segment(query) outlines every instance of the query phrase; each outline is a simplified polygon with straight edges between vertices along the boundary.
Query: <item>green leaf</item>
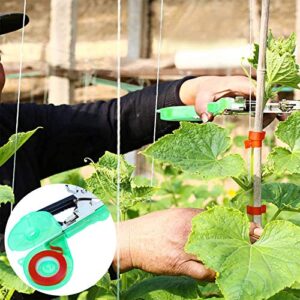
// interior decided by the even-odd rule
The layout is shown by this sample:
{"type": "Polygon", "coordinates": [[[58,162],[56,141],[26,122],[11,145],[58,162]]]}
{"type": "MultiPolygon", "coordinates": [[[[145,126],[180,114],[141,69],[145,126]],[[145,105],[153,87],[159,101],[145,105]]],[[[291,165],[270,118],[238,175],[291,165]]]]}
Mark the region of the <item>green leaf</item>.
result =
{"type": "MultiPolygon", "coordinates": [[[[109,152],[105,152],[105,154],[101,157],[97,163],[93,164],[96,171],[91,178],[87,179],[87,183],[90,190],[104,200],[109,200],[116,199],[117,191],[118,174],[117,170],[118,166],[118,156],[114,154],[109,152]]],[[[134,170],[134,167],[128,164],[122,156],[120,158],[120,180],[121,188],[124,192],[130,190],[130,186],[131,176],[134,170]]]]}
{"type": "Polygon", "coordinates": [[[300,150],[300,112],[296,112],[292,114],[291,114],[287,120],[279,123],[279,124],[276,130],[275,134],[279,140],[280,139],[283,142],[289,146],[289,150],[292,151],[296,150],[300,150]]]}
{"type": "Polygon", "coordinates": [[[73,170],[67,171],[57,174],[54,175],[50,177],[49,178],[50,183],[53,184],[59,183],[70,184],[82,187],[84,189],[86,184],[84,179],[80,172],[80,169],[75,169],[73,170]]]}
{"type": "Polygon", "coordinates": [[[300,186],[290,183],[268,183],[262,185],[262,200],[266,201],[267,202],[275,204],[278,208],[278,209],[283,210],[287,208],[292,208],[294,209],[299,208],[300,204],[300,186]]]}
{"type": "MultiPolygon", "coordinates": [[[[106,151],[104,155],[100,158],[98,164],[101,168],[105,168],[108,170],[112,171],[113,173],[116,172],[118,165],[118,155],[114,154],[110,152],[106,151]]],[[[120,164],[120,168],[121,178],[130,178],[135,169],[134,166],[133,166],[126,162],[126,160],[121,155],[120,164]]]]}
{"type": "Polygon", "coordinates": [[[241,190],[229,201],[227,206],[237,209],[242,212],[245,212],[246,210],[247,205],[248,205],[253,197],[253,189],[250,189],[246,191],[245,190],[241,190]]]}
{"type": "Polygon", "coordinates": [[[31,294],[35,291],[31,287],[27,286],[14,272],[11,267],[7,265],[7,264],[0,260],[0,285],[4,287],[9,289],[13,289],[21,293],[31,294]]]}
{"type": "Polygon", "coordinates": [[[287,291],[282,291],[270,298],[268,299],[271,300],[299,300],[299,297],[298,297],[292,293],[287,291]]]}
{"type": "MultiPolygon", "coordinates": [[[[220,297],[222,296],[217,284],[212,282],[201,282],[199,285],[199,289],[201,292],[201,296],[206,299],[207,298],[211,299],[211,297],[215,296],[220,297]]],[[[224,299],[223,297],[222,299],[224,299]]]]}
{"type": "Polygon", "coordinates": [[[285,52],[282,56],[277,53],[267,49],[266,58],[266,66],[267,70],[266,77],[267,84],[273,87],[277,84],[277,85],[293,87],[294,88],[298,88],[299,82],[300,84],[299,68],[295,60],[295,56],[289,52],[285,52]]]}
{"type": "Polygon", "coordinates": [[[277,293],[284,288],[290,286],[300,278],[300,228],[290,222],[284,221],[274,221],[267,224],[261,237],[255,244],[251,244],[249,238],[249,228],[250,224],[246,215],[234,209],[223,207],[214,207],[214,208],[200,214],[193,218],[192,223],[192,232],[184,249],[189,253],[196,255],[198,259],[205,263],[206,266],[215,270],[218,274],[216,281],[225,298],[231,300],[246,300],[253,299],[258,300],[270,297],[277,293]]]}
{"type": "Polygon", "coordinates": [[[278,175],[289,174],[300,174],[300,151],[291,151],[285,148],[281,147],[275,147],[273,151],[269,154],[268,158],[268,162],[270,165],[270,167],[274,173],[278,175]]]}
{"type": "Polygon", "coordinates": [[[199,174],[203,179],[222,178],[233,176],[238,176],[244,171],[244,162],[240,155],[235,154],[223,156],[230,146],[230,138],[226,135],[226,131],[222,128],[212,123],[199,125],[186,122],[182,122],[180,128],[174,131],[174,133],[163,137],[142,152],[147,156],[162,162],[168,163],[187,172],[199,174]]]}
{"type": "MultiPolygon", "coordinates": [[[[109,152],[105,152],[105,154],[101,157],[97,163],[93,163],[96,172],[91,177],[86,180],[89,190],[96,195],[102,200],[115,202],[117,198],[118,168],[118,155],[109,152]]],[[[141,186],[136,185],[133,175],[134,167],[126,162],[122,155],[120,158],[120,209],[124,212],[136,204],[148,200],[153,194],[155,190],[154,187],[145,185],[141,186]]]]}
{"type": "Polygon", "coordinates": [[[122,296],[122,300],[148,299],[165,300],[198,299],[198,285],[196,280],[182,276],[178,277],[170,276],[155,276],[157,277],[150,278],[140,282],[130,287],[122,296]]]}
{"type": "Polygon", "coordinates": [[[288,38],[280,37],[276,39],[274,37],[271,31],[270,30],[268,37],[267,43],[267,47],[270,51],[280,54],[278,55],[283,55],[288,52],[288,53],[292,54],[295,52],[296,44],[296,37],[295,33],[292,33],[288,38]]]}
{"type": "Polygon", "coordinates": [[[268,168],[276,174],[282,175],[283,174],[300,174],[300,112],[296,112],[291,115],[286,121],[280,123],[275,133],[278,139],[287,144],[288,148],[282,147],[275,147],[273,151],[269,154],[268,159],[268,168]]]}
{"type": "Polygon", "coordinates": [[[34,130],[26,132],[15,134],[10,137],[7,143],[0,148],[0,168],[22,145],[41,127],[39,127],[34,130]]]}
{"type": "MultiPolygon", "coordinates": [[[[286,86],[294,88],[298,88],[300,82],[299,67],[296,61],[294,53],[296,45],[296,38],[294,32],[287,38],[281,38],[275,39],[271,32],[270,32],[268,37],[266,55],[266,65],[265,88],[265,100],[274,98],[281,87],[286,86]]],[[[249,62],[256,70],[258,66],[258,61],[259,47],[257,44],[254,44],[254,49],[252,57],[248,59],[249,62]]]]}
{"type": "Polygon", "coordinates": [[[10,203],[12,203],[13,205],[15,198],[14,200],[14,195],[13,191],[11,187],[6,185],[0,185],[0,207],[1,205],[1,204],[10,203]]]}
{"type": "Polygon", "coordinates": [[[259,50],[259,45],[255,43],[253,46],[254,47],[252,57],[250,58],[248,58],[248,62],[250,63],[253,68],[257,69],[258,64],[259,50]]]}

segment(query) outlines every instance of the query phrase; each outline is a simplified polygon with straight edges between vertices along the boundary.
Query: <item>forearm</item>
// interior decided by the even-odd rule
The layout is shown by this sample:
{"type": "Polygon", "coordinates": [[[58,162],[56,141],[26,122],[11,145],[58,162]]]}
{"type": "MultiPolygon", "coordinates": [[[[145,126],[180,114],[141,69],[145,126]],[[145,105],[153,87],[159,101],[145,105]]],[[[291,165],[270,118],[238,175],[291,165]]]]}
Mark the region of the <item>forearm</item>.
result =
{"type": "MultiPolygon", "coordinates": [[[[157,113],[155,108],[156,102],[156,87],[154,84],[153,86],[147,87],[140,91],[128,94],[121,99],[121,152],[124,153],[139,148],[144,145],[152,142],[153,138],[154,124],[155,116],[157,113]]],[[[186,78],[181,80],[163,83],[159,85],[157,107],[158,109],[163,107],[184,105],[180,98],[180,91],[182,84],[189,78],[186,78]]],[[[167,122],[159,120],[159,115],[157,115],[156,134],[156,139],[167,133],[171,132],[179,126],[179,122],[167,122]]],[[[115,143],[117,132],[117,104],[116,100],[112,100],[109,109],[109,122],[111,125],[112,133],[115,143]]],[[[116,142],[115,145],[113,152],[116,151],[116,142]]]]}
{"type": "MultiPolygon", "coordinates": [[[[62,105],[58,106],[26,104],[20,106],[20,122],[19,131],[27,131],[42,125],[42,130],[35,135],[36,144],[35,149],[40,168],[39,172],[42,178],[70,169],[83,166],[85,156],[97,160],[106,151],[117,152],[117,99],[109,101],[99,101],[92,103],[73,105],[62,105]]],[[[128,94],[121,99],[121,152],[125,153],[140,147],[151,142],[153,137],[156,95],[156,87],[152,86],[139,91],[128,94]]],[[[166,83],[159,84],[158,108],[176,105],[183,105],[179,96],[179,90],[185,79],[166,83]]],[[[0,109],[10,126],[5,129],[14,128],[16,105],[3,105],[0,109]]],[[[158,119],[156,139],[166,133],[170,132],[178,126],[178,122],[165,122],[158,119]]]]}

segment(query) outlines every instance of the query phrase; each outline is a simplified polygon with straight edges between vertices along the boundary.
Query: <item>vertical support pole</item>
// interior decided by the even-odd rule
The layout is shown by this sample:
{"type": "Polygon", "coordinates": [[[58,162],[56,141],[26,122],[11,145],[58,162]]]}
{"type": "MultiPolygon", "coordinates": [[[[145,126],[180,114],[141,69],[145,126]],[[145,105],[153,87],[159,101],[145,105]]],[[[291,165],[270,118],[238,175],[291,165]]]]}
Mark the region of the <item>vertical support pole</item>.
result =
{"type": "MultiPolygon", "coordinates": [[[[297,63],[299,64],[300,62],[300,0],[296,0],[296,26],[295,30],[297,39],[296,56],[297,63]]],[[[300,91],[299,89],[295,89],[294,92],[294,99],[300,99],[300,91]]]]}
{"type": "Polygon", "coordinates": [[[149,0],[128,0],[128,24],[127,28],[128,34],[128,52],[127,57],[130,59],[147,58],[150,56],[149,25],[149,11],[150,7],[149,0]]]}
{"type": "MultiPolygon", "coordinates": [[[[71,69],[75,67],[75,54],[77,18],[77,0],[51,0],[51,13],[50,36],[49,50],[50,54],[50,65],[55,66],[59,66],[63,68],[71,69]]],[[[74,91],[75,87],[73,82],[69,79],[56,76],[50,76],[49,81],[49,103],[60,104],[68,104],[73,102],[74,96],[74,91]]]]}
{"type": "MultiPolygon", "coordinates": [[[[261,18],[260,33],[259,50],[259,54],[257,74],[257,84],[256,107],[255,114],[254,131],[261,132],[263,128],[263,118],[264,98],[265,84],[266,62],[266,51],[268,30],[269,10],[270,0],[262,0],[262,9],[261,18]]],[[[262,148],[253,148],[254,156],[254,191],[253,195],[254,199],[254,206],[259,207],[261,206],[261,179],[262,167],[261,169],[262,159],[261,152],[262,148]]],[[[253,221],[261,225],[261,215],[254,215],[253,221]]]]}

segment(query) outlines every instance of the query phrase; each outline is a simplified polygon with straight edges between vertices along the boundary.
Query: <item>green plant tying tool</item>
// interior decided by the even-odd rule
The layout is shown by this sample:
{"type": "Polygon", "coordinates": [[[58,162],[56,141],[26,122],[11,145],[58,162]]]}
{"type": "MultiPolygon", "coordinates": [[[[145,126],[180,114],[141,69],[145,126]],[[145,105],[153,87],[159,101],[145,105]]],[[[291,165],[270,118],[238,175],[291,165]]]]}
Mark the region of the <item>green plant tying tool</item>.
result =
{"type": "Polygon", "coordinates": [[[8,247],[14,251],[29,251],[24,258],[20,259],[19,263],[23,268],[24,273],[29,283],[34,287],[43,290],[51,290],[59,288],[63,286],[68,282],[72,275],[74,262],[72,258],[71,251],[68,245],[67,239],[94,223],[106,220],[110,214],[105,205],[92,194],[80,188],[70,185],[66,185],[67,190],[72,193],[71,195],[37,211],[31,212],[21,218],[11,231],[8,237],[8,247]],[[66,219],[62,222],[58,222],[53,216],[68,209],[74,208],[73,213],[66,219]]]}
{"type": "MultiPolygon", "coordinates": [[[[255,100],[247,100],[242,97],[237,97],[233,98],[229,97],[224,97],[215,102],[208,103],[207,110],[210,113],[214,116],[225,114],[247,114],[250,112],[254,114],[255,110],[255,100]]],[[[182,121],[201,122],[201,118],[196,112],[194,106],[173,106],[159,109],[157,113],[160,113],[160,119],[167,121],[182,121]]],[[[276,114],[289,113],[300,110],[300,101],[296,100],[285,100],[285,99],[278,102],[270,102],[265,105],[264,113],[274,113],[276,114]]]]}

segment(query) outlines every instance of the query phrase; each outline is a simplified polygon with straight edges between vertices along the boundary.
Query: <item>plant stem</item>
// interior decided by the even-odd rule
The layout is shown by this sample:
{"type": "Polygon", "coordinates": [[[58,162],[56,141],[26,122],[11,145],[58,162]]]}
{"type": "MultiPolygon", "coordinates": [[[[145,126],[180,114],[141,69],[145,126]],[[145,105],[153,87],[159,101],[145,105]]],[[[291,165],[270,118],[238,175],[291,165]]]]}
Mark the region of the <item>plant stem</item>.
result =
{"type": "Polygon", "coordinates": [[[282,211],[281,209],[278,209],[271,219],[270,221],[274,221],[282,211]]]}
{"type": "Polygon", "coordinates": [[[283,211],[293,212],[300,213],[300,209],[286,208],[284,208],[283,211]]]}
{"type": "Polygon", "coordinates": [[[231,177],[242,189],[246,191],[249,190],[249,187],[245,185],[242,181],[235,177],[231,177]]]}
{"type": "MultiPolygon", "coordinates": [[[[122,291],[125,291],[127,288],[127,276],[125,272],[124,274],[120,275],[121,277],[121,287],[122,291]]],[[[127,212],[125,211],[121,211],[121,221],[125,221],[126,219],[127,212]]]]}
{"type": "MultiPolygon", "coordinates": [[[[253,181],[254,173],[254,155],[253,148],[251,148],[250,159],[250,177],[253,181]]],[[[250,199],[250,203],[248,203],[252,206],[254,206],[254,201],[253,192],[252,195],[250,199]]],[[[249,215],[250,221],[253,221],[253,216],[251,215],[249,215]]]]}
{"type": "Polygon", "coordinates": [[[177,195],[172,192],[172,195],[173,201],[172,201],[176,208],[177,206],[178,208],[178,202],[176,196],[177,195]]]}
{"type": "Polygon", "coordinates": [[[15,291],[15,289],[10,289],[6,295],[4,299],[6,300],[10,300],[12,297],[15,291]]]}

